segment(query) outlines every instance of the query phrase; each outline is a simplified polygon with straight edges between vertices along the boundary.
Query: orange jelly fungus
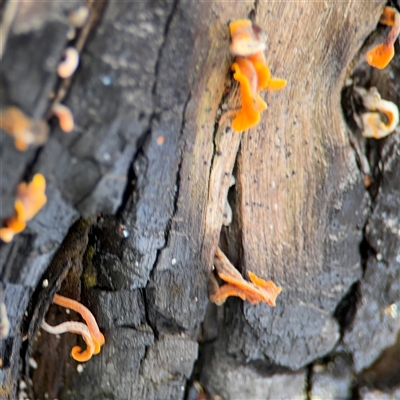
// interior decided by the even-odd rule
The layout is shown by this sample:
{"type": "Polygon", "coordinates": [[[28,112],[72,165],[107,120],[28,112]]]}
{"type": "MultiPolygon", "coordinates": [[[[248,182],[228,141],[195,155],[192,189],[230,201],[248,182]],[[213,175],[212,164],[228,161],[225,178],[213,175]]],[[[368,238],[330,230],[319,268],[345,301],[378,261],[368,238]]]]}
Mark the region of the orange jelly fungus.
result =
{"type": "Polygon", "coordinates": [[[395,8],[386,6],[384,10],[379,22],[384,25],[391,26],[392,28],[384,42],[378,45],[369,51],[366,56],[366,60],[368,64],[379,69],[384,69],[389,63],[392,59],[394,55],[394,44],[396,40],[400,33],[400,14],[395,8]]]}
{"type": "Polygon", "coordinates": [[[36,174],[30,183],[23,182],[18,186],[16,199],[14,207],[15,207],[15,212],[13,216],[5,221],[5,227],[0,229],[0,239],[5,242],[9,242],[13,239],[14,235],[24,230],[26,226],[26,222],[30,220],[34,217],[47,201],[45,193],[46,184],[45,179],[42,174],[36,174]]]}
{"type": "Polygon", "coordinates": [[[238,20],[230,24],[231,41],[230,50],[232,54],[236,56],[232,68],[234,72],[233,78],[239,82],[241,87],[242,106],[232,124],[233,129],[237,131],[243,131],[258,124],[260,117],[260,113],[266,109],[267,105],[261,98],[258,93],[261,90],[278,90],[283,88],[286,84],[285,79],[277,79],[272,77],[269,69],[266,64],[264,53],[266,47],[264,34],[260,28],[249,20],[238,20]]]}
{"type": "Polygon", "coordinates": [[[267,105],[257,93],[258,82],[255,69],[252,63],[246,59],[237,57],[235,61],[232,65],[232,69],[234,72],[233,78],[240,83],[242,105],[241,109],[233,121],[232,126],[235,131],[243,131],[259,123],[260,117],[260,112],[264,111],[267,107],[267,105]]]}
{"type": "Polygon", "coordinates": [[[49,132],[49,126],[44,120],[33,120],[26,115],[18,108],[14,106],[10,106],[0,111],[0,128],[1,128],[15,139],[15,145],[18,150],[23,151],[27,150],[27,149],[30,144],[43,145],[47,140],[49,132]]]}
{"type": "Polygon", "coordinates": [[[243,301],[248,300],[251,304],[256,304],[260,302],[265,302],[272,307],[276,306],[275,302],[277,297],[282,290],[281,288],[276,286],[272,281],[266,281],[258,277],[253,272],[248,272],[251,282],[246,281],[231,263],[222,251],[218,248],[214,259],[214,263],[218,276],[227,283],[218,288],[214,286],[214,291],[210,296],[211,301],[218,305],[222,305],[229,296],[233,296],[240,297],[243,301]]]}

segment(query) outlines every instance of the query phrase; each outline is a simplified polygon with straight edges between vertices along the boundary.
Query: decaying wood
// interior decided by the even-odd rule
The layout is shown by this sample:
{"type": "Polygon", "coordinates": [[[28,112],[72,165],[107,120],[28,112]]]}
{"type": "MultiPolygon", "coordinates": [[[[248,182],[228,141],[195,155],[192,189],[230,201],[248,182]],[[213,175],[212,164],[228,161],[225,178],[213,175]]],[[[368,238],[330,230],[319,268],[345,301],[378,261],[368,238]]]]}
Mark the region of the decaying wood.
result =
{"type": "Polygon", "coordinates": [[[367,32],[372,29],[382,9],[382,2],[368,4],[368,9],[353,3],[334,5],[319,3],[296,9],[292,4],[275,4],[257,10],[257,22],[262,26],[275,26],[269,37],[270,50],[267,59],[275,75],[284,77],[288,82],[286,89],[265,97],[270,105],[260,125],[243,136],[239,158],[236,188],[240,206],[243,260],[243,270],[253,270],[257,275],[275,280],[283,289],[275,310],[257,309],[245,305],[246,319],[257,338],[263,337],[262,353],[275,363],[293,368],[299,368],[316,357],[328,353],[339,340],[339,329],[332,315],[338,303],[361,274],[361,269],[358,245],[365,216],[354,211],[362,205],[365,194],[362,180],[345,130],[340,107],[341,90],[347,75],[347,68],[362,44],[367,32]],[[277,24],[277,19],[288,23],[277,24]],[[319,339],[315,340],[317,330],[319,339]]]}
{"type": "MultiPolygon", "coordinates": [[[[389,312],[380,299],[370,293],[381,275],[390,286],[396,260],[392,246],[383,255],[390,264],[389,270],[370,258],[364,278],[359,245],[368,216],[369,200],[344,123],[341,108],[341,93],[367,36],[374,30],[385,2],[224,2],[125,2],[96,0],[89,3],[95,12],[75,40],[82,59],[77,73],[67,82],[59,82],[55,69],[68,42],[68,14],[74,6],[57,3],[22,3],[4,45],[1,81],[1,107],[15,105],[34,118],[46,118],[54,95],[73,111],[76,128],[68,136],[61,132],[56,121],[50,120],[52,133],[46,145],[23,152],[16,151],[12,138],[1,132],[1,216],[3,220],[12,213],[16,186],[39,171],[46,176],[48,204],[11,244],[0,246],[2,294],[10,324],[9,337],[0,343],[2,396],[14,399],[21,362],[34,380],[31,397],[136,399],[183,398],[201,345],[201,358],[193,378],[200,379],[207,392],[227,398],[277,396],[277,387],[288,386],[286,396],[305,395],[307,375],[304,366],[333,351],[343,332],[346,370],[359,372],[375,360],[385,345],[366,335],[366,341],[375,345],[367,353],[354,339],[361,331],[370,306],[356,310],[353,328],[339,324],[345,317],[337,307],[346,293],[352,309],[358,307],[351,288],[359,287],[361,296],[389,312]],[[238,92],[230,74],[229,21],[250,17],[268,33],[267,62],[273,75],[288,80],[284,90],[264,94],[268,106],[259,125],[242,134],[232,131],[230,117],[220,119],[222,113],[238,107],[238,92]],[[61,288],[87,305],[95,315],[106,340],[101,352],[85,364],[81,373],[68,352],[77,339],[71,335],[50,339],[43,333],[36,334],[53,295],[72,266],[61,288]],[[265,280],[271,279],[283,289],[274,308],[228,299],[222,312],[209,305],[207,284],[218,245],[245,278],[250,270],[265,280]],[[234,211],[231,226],[221,229],[227,196],[234,211]],[[38,370],[29,370],[34,358],[38,370]],[[237,183],[230,189],[233,174],[237,183]]],[[[368,226],[367,238],[376,248],[375,233],[382,234],[378,205],[368,226]]],[[[389,173],[398,167],[391,157],[398,147],[396,139],[391,148],[382,154],[389,173]]],[[[376,201],[390,209],[394,202],[385,203],[384,193],[397,194],[392,181],[376,201]]],[[[53,323],[65,320],[65,315],[52,306],[46,318],[53,323]]],[[[388,318],[385,330],[392,343],[399,326],[388,318]]],[[[317,387],[321,374],[308,381],[317,387]]],[[[387,230],[387,243],[397,243],[387,230]]],[[[389,301],[398,301],[393,288],[389,301]]]]}

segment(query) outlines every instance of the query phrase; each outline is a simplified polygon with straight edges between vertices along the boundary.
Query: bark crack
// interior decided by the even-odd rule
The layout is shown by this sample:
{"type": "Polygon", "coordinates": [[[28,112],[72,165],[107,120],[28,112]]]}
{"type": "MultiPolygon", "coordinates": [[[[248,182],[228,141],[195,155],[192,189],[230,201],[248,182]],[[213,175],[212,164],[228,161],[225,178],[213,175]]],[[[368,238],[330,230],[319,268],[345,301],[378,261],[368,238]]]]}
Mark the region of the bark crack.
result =
{"type": "Polygon", "coordinates": [[[258,8],[259,2],[261,0],[255,0],[253,5],[254,15],[255,16],[256,16],[258,8]]]}
{"type": "MultiPolygon", "coordinates": [[[[157,108],[157,85],[159,84],[160,68],[166,46],[171,24],[175,15],[179,4],[179,0],[175,0],[167,17],[163,35],[163,41],[159,49],[156,63],[155,64],[155,79],[151,91],[153,99],[153,111],[150,116],[148,125],[144,132],[140,137],[137,149],[133,157],[129,170],[128,182],[125,191],[122,203],[116,215],[121,218],[123,213],[126,209],[134,193],[138,189],[136,185],[130,182],[136,182],[135,164],[141,156],[146,162],[146,170],[149,162],[146,152],[144,150],[145,145],[151,140],[151,136],[154,125],[160,117],[163,112],[169,111],[162,108],[157,108]]],[[[156,257],[150,271],[150,276],[157,265],[161,251],[167,246],[172,222],[177,210],[177,205],[179,194],[180,177],[182,160],[182,151],[178,163],[178,169],[176,173],[175,184],[176,189],[174,194],[173,207],[172,213],[168,220],[164,233],[165,240],[163,246],[156,250],[156,257]]],[[[145,313],[145,320],[152,330],[155,340],[158,341],[158,331],[155,325],[151,323],[151,319],[149,315],[149,304],[145,288],[141,289],[144,301],[145,313]]],[[[185,123],[185,115],[187,106],[190,100],[190,92],[185,102],[182,113],[182,119],[179,136],[178,143],[180,142],[182,136],[185,123]]],[[[145,180],[147,173],[145,169],[142,173],[145,180]]],[[[146,359],[148,347],[146,349],[146,356],[142,359],[141,363],[146,359]]]]}
{"type": "Polygon", "coordinates": [[[161,62],[172,20],[178,6],[179,0],[174,0],[174,3],[166,20],[163,36],[163,41],[159,49],[156,62],[154,72],[155,79],[151,90],[153,101],[153,111],[151,115],[146,129],[144,129],[143,134],[139,137],[137,149],[133,156],[133,158],[128,171],[128,176],[127,185],[124,191],[123,199],[116,215],[120,216],[125,209],[135,189],[135,185],[130,182],[136,182],[134,168],[135,163],[141,154],[147,161],[147,157],[143,149],[144,146],[151,136],[152,128],[153,124],[159,117],[160,112],[156,108],[157,85],[159,80],[159,71],[161,62]]]}

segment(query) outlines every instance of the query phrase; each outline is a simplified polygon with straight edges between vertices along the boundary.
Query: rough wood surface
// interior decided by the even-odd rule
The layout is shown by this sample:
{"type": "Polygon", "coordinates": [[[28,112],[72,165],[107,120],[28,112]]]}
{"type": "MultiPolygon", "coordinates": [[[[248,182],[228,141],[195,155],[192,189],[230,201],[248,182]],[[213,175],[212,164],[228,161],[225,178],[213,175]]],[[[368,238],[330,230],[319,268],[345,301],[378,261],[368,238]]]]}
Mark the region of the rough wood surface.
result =
{"type": "Polygon", "coordinates": [[[75,5],[56,2],[22,3],[5,42],[1,73],[1,107],[16,105],[33,118],[46,118],[52,92],[69,106],[75,116],[75,130],[67,136],[51,118],[51,135],[44,147],[17,152],[11,137],[1,132],[1,219],[12,214],[16,186],[39,171],[46,177],[48,204],[9,245],[0,244],[1,300],[5,303],[11,327],[9,336],[0,343],[1,396],[14,399],[20,368],[34,380],[28,389],[30,398],[127,399],[191,398],[191,381],[199,378],[209,394],[219,394],[226,398],[276,397],[284,384],[290,397],[318,396],[318,384],[329,378],[335,394],[333,373],[307,372],[303,367],[322,356],[346,353],[334,362],[348,372],[339,378],[350,392],[350,373],[369,367],[399,331],[398,320],[383,313],[371,320],[371,310],[397,303],[397,236],[392,232],[396,209],[397,139],[388,139],[380,155],[389,180],[378,191],[364,239],[378,252],[377,236],[383,235],[382,257],[389,268],[359,251],[371,204],[341,112],[341,91],[365,40],[376,25],[385,2],[218,2],[129,2],[90,0],[93,15],[75,41],[82,49],[80,67],[70,82],[60,82],[55,69],[68,42],[68,14],[75,5]],[[278,92],[264,94],[269,107],[258,126],[241,135],[231,130],[229,118],[217,125],[222,108],[235,108],[238,101],[237,88],[231,79],[228,21],[250,17],[268,33],[267,62],[274,76],[285,78],[289,86],[278,92]],[[215,251],[219,244],[244,276],[248,270],[283,287],[275,308],[229,299],[222,309],[209,304],[207,286],[215,251]],[[107,341],[101,352],[85,364],[80,374],[68,351],[77,340],[72,334],[53,339],[38,329],[44,316],[52,323],[64,321],[67,315],[51,304],[52,295],[59,290],[85,303],[93,312],[107,341]],[[227,195],[234,212],[230,227],[221,229],[227,195]],[[382,315],[386,315],[383,341],[365,333],[377,332],[382,315]],[[391,287],[383,301],[375,292],[391,287]],[[356,343],[360,332],[365,334],[365,346],[356,343]],[[381,225],[383,211],[393,224],[381,225]],[[237,183],[230,189],[232,173],[237,183]],[[359,296],[367,303],[360,307],[359,296]]]}
{"type": "Polygon", "coordinates": [[[270,106],[260,125],[243,136],[239,158],[236,189],[239,198],[242,257],[243,272],[251,270],[260,276],[273,279],[284,289],[274,310],[265,305],[254,307],[244,304],[244,316],[249,328],[238,328],[231,351],[244,347],[242,329],[251,329],[255,342],[245,347],[245,359],[266,357],[275,363],[295,369],[330,351],[339,340],[339,327],[332,315],[338,303],[361,274],[358,246],[366,216],[363,212],[364,187],[341,115],[340,98],[348,67],[365,38],[365,34],[376,24],[376,17],[382,10],[382,2],[346,3],[335,4],[315,3],[305,6],[286,3],[276,3],[257,9],[257,23],[264,27],[274,26],[273,32],[269,32],[269,48],[267,59],[275,75],[287,78],[288,86],[282,91],[267,95],[266,99],[270,106]]]}

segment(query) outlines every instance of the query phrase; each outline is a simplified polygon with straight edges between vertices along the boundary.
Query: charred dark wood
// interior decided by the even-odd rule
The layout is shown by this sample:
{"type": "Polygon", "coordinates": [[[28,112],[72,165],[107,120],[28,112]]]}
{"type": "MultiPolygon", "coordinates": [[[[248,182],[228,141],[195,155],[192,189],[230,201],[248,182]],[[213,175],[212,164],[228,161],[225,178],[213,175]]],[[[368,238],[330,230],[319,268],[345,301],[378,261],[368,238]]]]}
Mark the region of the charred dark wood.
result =
{"type": "MultiPolygon", "coordinates": [[[[69,135],[61,131],[55,118],[50,118],[51,134],[45,146],[19,152],[12,138],[1,131],[1,220],[12,215],[17,185],[39,171],[46,177],[48,203],[11,244],[0,244],[2,295],[11,329],[0,345],[2,397],[14,399],[22,365],[31,398],[123,399],[182,398],[192,396],[188,380],[199,379],[209,394],[219,394],[225,398],[281,396],[278,387],[287,387],[282,397],[317,395],[322,382],[344,382],[349,392],[352,384],[349,376],[370,366],[387,346],[394,343],[400,326],[388,307],[400,303],[398,295],[398,235],[393,231],[398,207],[398,137],[389,138],[376,153],[381,167],[370,193],[366,189],[340,108],[343,85],[365,54],[362,44],[378,22],[384,1],[327,3],[239,2],[128,2],[90,0],[91,16],[74,40],[69,39],[68,15],[76,4],[22,2],[7,36],[1,69],[1,108],[16,105],[32,118],[48,120],[52,99],[62,100],[73,112],[76,128],[69,135]],[[269,106],[259,125],[242,134],[232,131],[229,118],[219,120],[221,109],[235,108],[240,98],[231,78],[228,21],[251,16],[268,34],[267,60],[273,74],[288,80],[285,90],[265,94],[269,106]],[[207,283],[218,244],[245,277],[248,270],[283,287],[275,308],[229,299],[222,309],[208,303],[207,283]],[[59,307],[50,306],[55,291],[83,301],[93,312],[107,343],[80,371],[68,352],[79,339],[67,334],[58,339],[39,330],[44,317],[53,325],[67,319],[59,307]],[[69,81],[60,82],[55,69],[67,44],[76,46],[81,52],[80,68],[69,81]],[[323,356],[333,360],[337,374],[304,368],[323,356]],[[227,196],[233,210],[233,222],[220,233],[227,196]],[[385,318],[382,340],[375,340],[381,318],[385,318]],[[360,333],[365,335],[365,342],[357,343],[360,333]],[[245,387],[250,379],[257,384],[245,387]],[[233,173],[237,183],[231,187],[233,173]]],[[[365,85],[393,82],[390,76],[377,78],[365,68],[352,78],[365,85]]]]}

